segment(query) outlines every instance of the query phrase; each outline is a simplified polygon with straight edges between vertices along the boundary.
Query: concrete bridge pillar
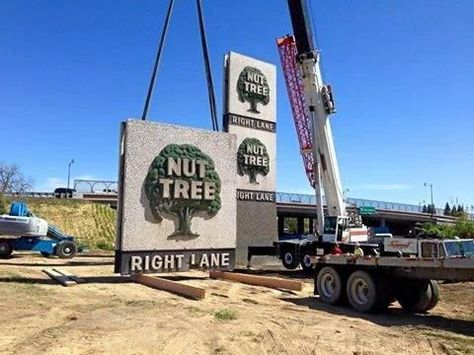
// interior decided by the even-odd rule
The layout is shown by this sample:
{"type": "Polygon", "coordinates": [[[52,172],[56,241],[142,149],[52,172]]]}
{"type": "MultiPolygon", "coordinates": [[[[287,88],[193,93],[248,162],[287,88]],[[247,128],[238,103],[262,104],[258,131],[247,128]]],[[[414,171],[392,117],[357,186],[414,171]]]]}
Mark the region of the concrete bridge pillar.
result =
{"type": "Polygon", "coordinates": [[[304,233],[304,217],[298,217],[297,224],[297,229],[298,233],[304,233]]]}
{"type": "Polygon", "coordinates": [[[278,235],[282,235],[284,230],[284,217],[282,216],[278,216],[277,221],[278,219],[278,235]]]}

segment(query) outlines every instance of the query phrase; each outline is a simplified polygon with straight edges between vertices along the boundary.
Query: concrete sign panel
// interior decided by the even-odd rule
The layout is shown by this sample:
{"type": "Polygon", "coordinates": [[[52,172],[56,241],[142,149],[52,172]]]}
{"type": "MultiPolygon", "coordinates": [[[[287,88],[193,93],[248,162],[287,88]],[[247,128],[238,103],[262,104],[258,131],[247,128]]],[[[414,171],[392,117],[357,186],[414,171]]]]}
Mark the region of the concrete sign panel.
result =
{"type": "Polygon", "coordinates": [[[247,250],[248,246],[270,245],[277,237],[275,195],[276,185],[276,66],[238,53],[231,52],[225,56],[224,109],[224,130],[237,135],[237,149],[236,153],[237,167],[237,263],[242,264],[246,263],[247,250]]]}
{"type": "Polygon", "coordinates": [[[119,192],[116,264],[116,271],[125,274],[187,270],[192,267],[207,269],[232,269],[235,261],[236,233],[236,157],[234,153],[237,149],[235,136],[227,133],[220,133],[146,121],[129,120],[123,123],[121,132],[119,192]]]}
{"type": "Polygon", "coordinates": [[[247,166],[249,171],[255,171],[256,175],[242,174],[240,168],[236,186],[240,190],[250,190],[274,192],[276,188],[276,66],[237,53],[231,52],[225,57],[225,70],[226,74],[225,83],[224,127],[226,131],[237,135],[237,144],[240,154],[246,157],[239,160],[239,167],[247,166]],[[268,172],[262,175],[263,170],[268,172]]]}

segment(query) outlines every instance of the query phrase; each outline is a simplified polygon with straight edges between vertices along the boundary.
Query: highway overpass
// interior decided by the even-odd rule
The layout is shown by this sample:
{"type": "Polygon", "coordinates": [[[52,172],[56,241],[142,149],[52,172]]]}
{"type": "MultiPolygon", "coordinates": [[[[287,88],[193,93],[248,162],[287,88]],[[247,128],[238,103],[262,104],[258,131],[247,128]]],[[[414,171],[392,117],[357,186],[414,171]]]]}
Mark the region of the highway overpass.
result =
{"type": "MultiPolygon", "coordinates": [[[[392,233],[401,235],[405,234],[418,223],[433,221],[440,223],[454,223],[455,217],[444,216],[442,209],[437,209],[437,213],[433,216],[429,214],[421,212],[421,207],[417,205],[406,204],[373,200],[350,198],[346,198],[349,205],[349,211],[354,210],[360,207],[374,207],[375,213],[371,215],[363,215],[362,217],[365,224],[370,227],[375,227],[388,228],[392,233]]],[[[293,232],[303,233],[312,231],[315,224],[316,212],[315,207],[315,199],[313,195],[281,192],[277,192],[276,199],[279,232],[287,231],[291,225],[293,232]],[[295,225],[297,230],[293,230],[295,225]]],[[[117,195],[110,193],[83,193],[82,198],[90,201],[106,203],[115,207],[117,202],[117,195]]]]}
{"type": "MultiPolygon", "coordinates": [[[[376,212],[374,214],[362,216],[364,222],[367,226],[374,227],[387,227],[393,234],[405,234],[418,222],[424,222],[435,221],[439,223],[452,223],[456,220],[454,217],[444,216],[441,209],[436,209],[436,214],[432,216],[429,214],[421,212],[421,206],[416,205],[366,199],[346,198],[349,205],[349,211],[362,207],[373,207],[376,212]]],[[[315,199],[314,195],[282,192],[277,192],[276,199],[279,233],[288,230],[290,226],[294,232],[304,233],[312,231],[315,224],[316,213],[315,208],[315,199]]],[[[117,194],[112,192],[110,193],[98,192],[86,192],[78,194],[77,198],[95,202],[108,204],[115,208],[117,204],[117,194]]],[[[30,192],[22,195],[26,197],[53,198],[54,194],[47,192],[30,192]]],[[[469,218],[474,220],[472,213],[469,218]]]]}

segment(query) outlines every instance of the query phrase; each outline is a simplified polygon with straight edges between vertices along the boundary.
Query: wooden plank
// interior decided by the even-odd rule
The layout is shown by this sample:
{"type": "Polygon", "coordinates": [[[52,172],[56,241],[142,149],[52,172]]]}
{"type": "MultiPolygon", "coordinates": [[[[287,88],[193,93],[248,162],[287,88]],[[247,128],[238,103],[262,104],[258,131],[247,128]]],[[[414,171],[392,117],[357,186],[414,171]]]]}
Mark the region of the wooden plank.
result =
{"type": "Polygon", "coordinates": [[[63,275],[76,282],[77,283],[83,283],[87,282],[85,280],[70,272],[69,271],[57,268],[53,268],[53,271],[55,271],[63,275]]]}
{"type": "Polygon", "coordinates": [[[135,282],[157,289],[166,291],[199,300],[204,299],[205,295],[205,289],[200,288],[179,283],[179,282],[168,280],[155,276],[140,274],[132,276],[135,282]]]}
{"type": "Polygon", "coordinates": [[[302,291],[302,282],[299,281],[289,280],[279,278],[253,275],[237,273],[220,271],[210,271],[210,278],[215,279],[219,279],[235,281],[243,283],[248,284],[259,286],[263,286],[271,288],[292,290],[297,291],[302,291]]]}
{"type": "Polygon", "coordinates": [[[77,284],[76,282],[70,279],[66,276],[52,269],[43,269],[42,271],[48,275],[50,277],[58,282],[64,286],[72,286],[77,284]]]}

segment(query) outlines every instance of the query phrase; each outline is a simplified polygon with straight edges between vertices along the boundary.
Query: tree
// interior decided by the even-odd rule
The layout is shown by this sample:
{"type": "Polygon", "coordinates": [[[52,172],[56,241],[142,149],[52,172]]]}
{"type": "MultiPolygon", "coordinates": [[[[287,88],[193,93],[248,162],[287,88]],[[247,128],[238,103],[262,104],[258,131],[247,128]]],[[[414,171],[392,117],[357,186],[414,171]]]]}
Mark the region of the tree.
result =
{"type": "Polygon", "coordinates": [[[457,236],[461,238],[474,238],[474,222],[466,219],[462,218],[456,222],[453,228],[453,236],[457,236]]]}
{"type": "Polygon", "coordinates": [[[8,209],[8,202],[3,195],[3,194],[0,193],[0,215],[5,214],[7,213],[8,209]]]}
{"type": "MultiPolygon", "coordinates": [[[[221,184],[220,178],[215,168],[212,158],[205,154],[198,148],[192,145],[186,144],[181,145],[173,144],[169,144],[156,156],[151,165],[145,180],[145,191],[152,213],[159,223],[162,219],[162,213],[165,217],[170,216],[178,219],[178,225],[173,233],[167,238],[172,238],[180,236],[188,238],[194,238],[200,235],[191,231],[191,219],[199,212],[204,212],[210,217],[214,216],[219,210],[221,206],[220,192],[221,184]],[[180,196],[176,198],[171,191],[170,185],[164,184],[162,179],[169,180],[190,186],[192,181],[199,181],[203,183],[199,186],[212,186],[212,199],[198,198],[193,199],[180,196]],[[194,164],[193,173],[189,176],[179,173],[175,170],[170,172],[169,162],[178,162],[181,164],[194,164]],[[201,174],[198,165],[202,162],[205,166],[201,174]]],[[[188,172],[192,169],[188,167],[188,172]]],[[[188,197],[193,195],[191,192],[188,197]]]]}
{"type": "Polygon", "coordinates": [[[423,205],[422,209],[422,213],[428,213],[428,210],[426,205],[423,205]]]}
{"type": "Polygon", "coordinates": [[[435,215],[437,212],[434,204],[428,204],[427,208],[427,212],[425,212],[431,214],[435,215]]]}
{"type": "Polygon", "coordinates": [[[457,210],[456,205],[453,204],[452,208],[451,209],[451,216],[456,216],[457,214],[457,210]]]}
{"type": "Polygon", "coordinates": [[[259,69],[252,67],[246,66],[242,71],[237,82],[238,101],[244,102],[246,101],[250,103],[250,108],[246,111],[254,113],[260,113],[257,109],[257,103],[260,103],[264,105],[268,104],[270,100],[270,89],[265,76],[259,69]]]}
{"type": "Polygon", "coordinates": [[[448,202],[447,201],[444,209],[444,212],[443,212],[445,216],[450,216],[451,214],[451,208],[448,202]]]}
{"type": "Polygon", "coordinates": [[[250,183],[259,184],[256,178],[258,174],[266,176],[270,170],[270,165],[269,156],[265,145],[261,141],[256,138],[245,138],[240,145],[237,154],[237,162],[238,174],[242,176],[246,174],[250,177],[250,183]]]}
{"type": "Polygon", "coordinates": [[[420,226],[416,228],[417,230],[417,235],[422,237],[437,238],[452,238],[456,237],[463,238],[474,238],[474,222],[463,218],[457,220],[454,225],[448,224],[435,224],[431,222],[424,223],[420,226]]]}
{"type": "Polygon", "coordinates": [[[423,238],[447,238],[451,237],[452,233],[451,229],[453,228],[449,225],[436,224],[432,222],[426,222],[416,227],[416,236],[423,238]]]}
{"type": "Polygon", "coordinates": [[[17,165],[10,165],[0,162],[0,194],[10,194],[14,193],[21,194],[31,189],[33,184],[32,180],[25,178],[23,174],[17,165]]]}

